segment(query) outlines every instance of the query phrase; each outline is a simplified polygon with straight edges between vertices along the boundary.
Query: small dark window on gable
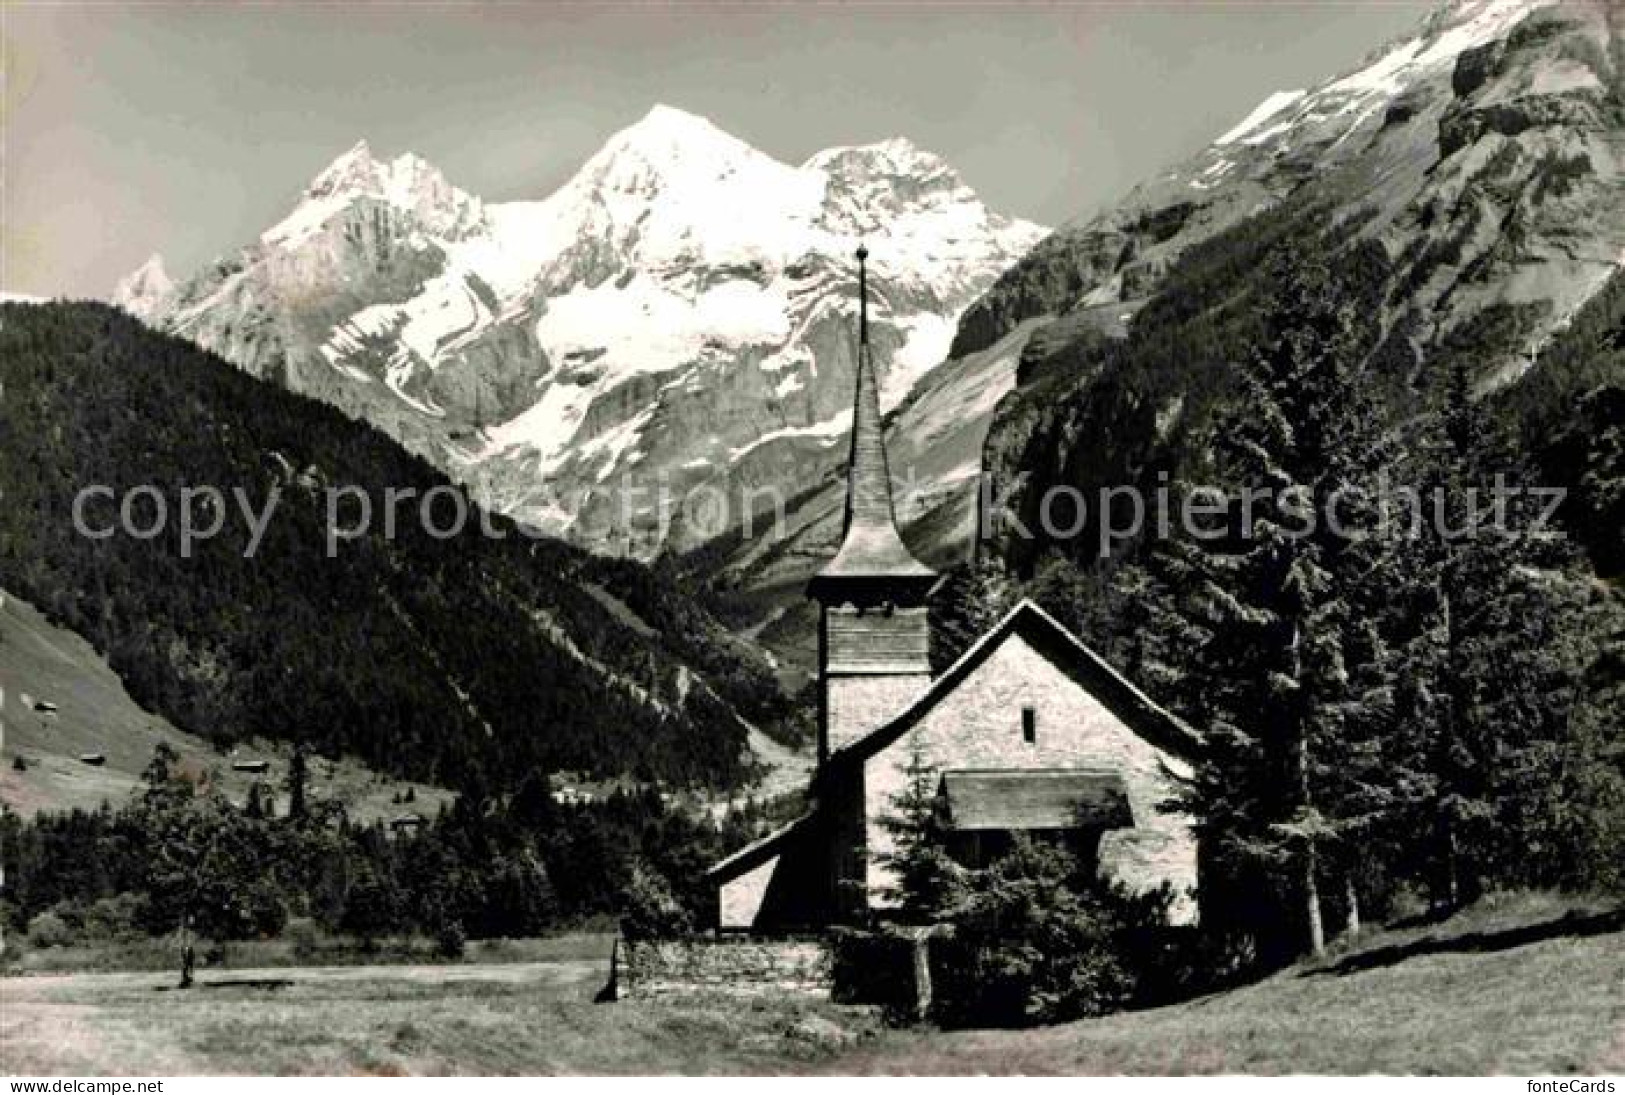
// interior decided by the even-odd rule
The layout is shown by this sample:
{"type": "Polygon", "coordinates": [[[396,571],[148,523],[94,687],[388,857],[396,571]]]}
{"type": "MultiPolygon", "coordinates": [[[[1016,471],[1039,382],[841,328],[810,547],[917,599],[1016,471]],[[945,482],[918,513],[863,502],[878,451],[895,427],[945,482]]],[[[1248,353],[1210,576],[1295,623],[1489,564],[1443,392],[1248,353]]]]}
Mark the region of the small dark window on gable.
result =
{"type": "Polygon", "coordinates": [[[1033,745],[1036,741],[1036,710],[1030,706],[1023,706],[1022,711],[1022,729],[1024,742],[1033,745]]]}

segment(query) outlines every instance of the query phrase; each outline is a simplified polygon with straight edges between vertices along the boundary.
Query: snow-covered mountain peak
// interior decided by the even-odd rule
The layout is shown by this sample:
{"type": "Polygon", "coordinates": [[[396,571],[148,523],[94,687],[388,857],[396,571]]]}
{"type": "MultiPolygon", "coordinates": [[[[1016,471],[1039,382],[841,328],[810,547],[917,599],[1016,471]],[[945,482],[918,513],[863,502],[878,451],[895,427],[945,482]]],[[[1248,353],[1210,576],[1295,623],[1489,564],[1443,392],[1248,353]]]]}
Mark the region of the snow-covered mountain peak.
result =
{"type": "Polygon", "coordinates": [[[601,186],[637,189],[652,179],[684,180],[693,178],[722,179],[742,169],[771,167],[788,172],[786,167],[703,117],[664,105],[657,105],[643,118],[613,135],[587,163],[580,174],[601,186]]]}
{"type": "Polygon", "coordinates": [[[363,138],[335,159],[314,178],[305,191],[308,196],[318,197],[365,186],[376,178],[379,165],[373,155],[368,141],[363,138]]]}
{"type": "Polygon", "coordinates": [[[785,218],[795,219],[818,200],[815,182],[697,115],[666,106],[657,106],[639,121],[613,135],[553,201],[583,207],[587,222],[609,222],[610,234],[658,262],[686,259],[697,246],[709,253],[736,253],[744,237],[782,231],[785,218]]]}
{"type": "Polygon", "coordinates": [[[906,137],[894,137],[861,145],[831,147],[813,154],[804,164],[805,168],[828,171],[845,164],[865,163],[909,167],[921,164],[937,165],[944,163],[939,156],[922,149],[906,137]]]}
{"type": "Polygon", "coordinates": [[[419,155],[408,151],[389,160],[378,160],[365,138],[330,163],[312,181],[289,216],[261,236],[263,244],[290,248],[305,241],[338,213],[360,199],[375,199],[417,218],[423,226],[438,234],[454,235],[477,224],[484,214],[480,200],[451,185],[440,170],[419,155]]]}
{"type": "Polygon", "coordinates": [[[639,121],[620,132],[624,133],[635,132],[644,136],[665,136],[678,139],[694,138],[737,140],[705,116],[663,103],[655,103],[639,121]]]}
{"type": "Polygon", "coordinates": [[[992,213],[942,159],[901,138],[825,151],[797,167],[780,161],[696,114],[660,104],[610,137],[559,190],[532,200],[485,204],[450,185],[433,165],[410,153],[386,160],[361,141],[318,173],[290,214],[233,262],[213,265],[185,283],[154,321],[292,386],[368,417],[479,490],[493,507],[588,543],[692,544],[695,536],[624,508],[605,484],[670,480],[677,491],[732,479],[804,484],[836,461],[853,380],[851,252],[863,236],[874,250],[872,326],[886,407],[894,406],[944,357],[958,313],[1043,234],[1042,228],[992,213]]]}
{"type": "Polygon", "coordinates": [[[167,271],[163,257],[160,253],[155,252],[135,271],[128,277],[130,282],[151,290],[166,292],[172,290],[174,283],[167,271]]]}
{"type": "Polygon", "coordinates": [[[112,301],[115,305],[140,318],[147,318],[159,311],[169,300],[176,286],[167,271],[162,256],[155,252],[138,268],[119,282],[114,291],[112,301]]]}
{"type": "Polygon", "coordinates": [[[872,144],[826,149],[809,158],[803,168],[826,174],[839,183],[860,184],[875,180],[909,180],[911,193],[925,189],[958,189],[963,185],[957,173],[944,159],[904,138],[893,138],[872,144]]]}
{"type": "Polygon", "coordinates": [[[804,234],[822,194],[822,178],[781,163],[701,117],[669,106],[657,106],[640,120],[613,135],[561,190],[545,201],[557,240],[571,241],[562,257],[566,270],[551,262],[555,286],[560,274],[604,273],[630,266],[648,269],[761,261],[773,267],[806,245],[804,234]]]}

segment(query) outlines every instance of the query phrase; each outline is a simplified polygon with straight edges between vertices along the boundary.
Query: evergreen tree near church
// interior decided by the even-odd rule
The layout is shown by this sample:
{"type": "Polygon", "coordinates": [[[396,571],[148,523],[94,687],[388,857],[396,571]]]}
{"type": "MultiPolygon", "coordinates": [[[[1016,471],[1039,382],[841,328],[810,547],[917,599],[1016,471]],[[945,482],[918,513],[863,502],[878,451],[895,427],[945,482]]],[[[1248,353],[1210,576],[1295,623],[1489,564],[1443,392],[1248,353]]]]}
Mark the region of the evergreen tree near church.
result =
{"type": "Polygon", "coordinates": [[[1129,678],[1175,711],[1197,713],[1205,709],[1205,690],[1199,676],[1191,671],[1199,652],[1212,637],[1204,621],[1183,609],[1180,592],[1192,587],[1196,570],[1196,548],[1178,542],[1156,545],[1147,559],[1133,561],[1119,568],[1110,578],[1110,609],[1118,627],[1104,636],[1110,644],[1111,655],[1129,678]]]}
{"type": "Polygon", "coordinates": [[[1431,423],[1419,459],[1421,511],[1392,582],[1415,630],[1394,648],[1395,715],[1390,752],[1425,772],[1413,827],[1422,844],[1403,866],[1420,874],[1440,912],[1453,911],[1492,885],[1607,884],[1605,864],[1618,861],[1624,787],[1618,745],[1620,614],[1614,597],[1592,593],[1588,582],[1572,573],[1573,553],[1555,526],[1542,525],[1540,497],[1527,491],[1511,449],[1472,394],[1465,363],[1457,361],[1448,379],[1443,410],[1431,423]]]}
{"type": "Polygon", "coordinates": [[[1384,460],[1375,408],[1363,392],[1359,364],[1368,338],[1355,299],[1317,259],[1280,251],[1271,258],[1271,294],[1260,302],[1263,338],[1242,371],[1235,408],[1214,431],[1213,470],[1230,488],[1224,527],[1191,530],[1191,541],[1164,546],[1152,567],[1179,588],[1201,639],[1194,666],[1210,711],[1207,757],[1198,769],[1191,798],[1216,878],[1214,919],[1246,929],[1273,959],[1324,949],[1323,879],[1333,865],[1348,871],[1349,852],[1381,792],[1373,749],[1356,747],[1361,712],[1377,701],[1363,667],[1372,655],[1366,619],[1368,576],[1376,570],[1377,478],[1384,460]]]}
{"type": "Polygon", "coordinates": [[[898,883],[891,895],[903,920],[927,924],[948,915],[963,898],[963,871],[947,852],[946,835],[939,812],[937,771],[930,765],[918,743],[913,742],[905,768],[905,784],[891,800],[892,812],[882,818],[880,823],[894,841],[894,849],[884,856],[884,863],[896,873],[898,883]]]}

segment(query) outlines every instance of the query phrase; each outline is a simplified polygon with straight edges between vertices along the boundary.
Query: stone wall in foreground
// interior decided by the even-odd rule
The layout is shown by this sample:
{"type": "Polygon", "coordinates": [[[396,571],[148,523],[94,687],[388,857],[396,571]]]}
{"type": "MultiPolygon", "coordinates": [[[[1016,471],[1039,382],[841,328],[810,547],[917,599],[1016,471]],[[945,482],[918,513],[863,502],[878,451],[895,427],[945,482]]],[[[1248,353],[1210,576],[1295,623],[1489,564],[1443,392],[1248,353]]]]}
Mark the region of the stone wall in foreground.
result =
{"type": "Polygon", "coordinates": [[[777,939],[728,935],[681,940],[617,941],[613,960],[612,993],[615,1000],[675,999],[699,995],[788,996],[829,999],[832,987],[832,966],[828,943],[821,939],[777,939]]]}

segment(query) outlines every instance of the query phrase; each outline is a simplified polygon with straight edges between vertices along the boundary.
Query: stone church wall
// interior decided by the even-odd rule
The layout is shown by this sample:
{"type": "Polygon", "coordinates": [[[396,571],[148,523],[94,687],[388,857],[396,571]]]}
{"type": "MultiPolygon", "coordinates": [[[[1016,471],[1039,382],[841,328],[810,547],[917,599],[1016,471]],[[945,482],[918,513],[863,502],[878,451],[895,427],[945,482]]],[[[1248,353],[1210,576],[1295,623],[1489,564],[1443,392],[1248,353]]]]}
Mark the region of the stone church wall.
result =
{"type": "MultiPolygon", "coordinates": [[[[864,770],[868,883],[873,904],[895,883],[882,861],[894,842],[879,821],[895,811],[893,800],[904,789],[913,748],[931,769],[1020,769],[1079,768],[1114,772],[1122,777],[1134,820],[1133,828],[1106,831],[1100,845],[1100,872],[1140,892],[1170,882],[1178,893],[1196,889],[1197,847],[1188,820],[1160,809],[1178,786],[1168,771],[1188,775],[1188,765],[1138,735],[1018,633],[1013,633],[907,734],[867,761],[864,770]],[[1037,727],[1035,742],[1023,740],[1022,708],[1035,708],[1037,727]]],[[[1176,923],[1195,920],[1194,898],[1181,898],[1172,911],[1176,923]]]]}
{"type": "Polygon", "coordinates": [[[932,680],[930,673],[847,675],[829,673],[826,678],[827,698],[827,749],[832,752],[852,743],[898,716],[930,687],[932,680]]]}

